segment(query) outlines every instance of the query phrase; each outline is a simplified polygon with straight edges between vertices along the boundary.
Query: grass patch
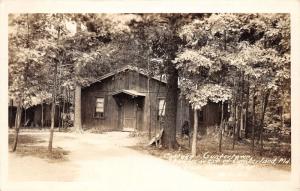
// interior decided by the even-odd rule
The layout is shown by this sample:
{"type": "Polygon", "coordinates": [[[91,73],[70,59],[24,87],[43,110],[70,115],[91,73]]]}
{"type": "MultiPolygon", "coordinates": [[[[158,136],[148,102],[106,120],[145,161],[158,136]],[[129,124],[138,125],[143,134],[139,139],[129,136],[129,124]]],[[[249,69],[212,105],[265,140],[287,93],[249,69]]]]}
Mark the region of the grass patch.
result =
{"type": "Polygon", "coordinates": [[[148,142],[146,135],[140,143],[132,148],[141,152],[149,154],[160,158],[166,160],[174,162],[178,164],[193,163],[199,165],[206,164],[210,164],[209,158],[208,160],[205,154],[213,155],[218,156],[222,155],[235,156],[242,158],[238,160],[213,160],[212,164],[216,165],[235,164],[240,164],[243,162],[252,165],[258,166],[273,167],[277,169],[285,170],[290,171],[291,167],[290,162],[283,164],[278,162],[279,160],[283,159],[290,160],[291,156],[291,152],[290,145],[283,145],[276,147],[270,147],[268,143],[269,142],[265,142],[263,156],[259,156],[259,145],[256,145],[255,149],[255,153],[251,153],[251,143],[245,140],[241,141],[237,141],[233,150],[232,147],[232,138],[228,137],[223,137],[222,152],[219,152],[218,143],[218,136],[204,136],[198,139],[197,148],[197,156],[192,158],[187,136],[184,138],[177,137],[177,140],[180,146],[178,150],[169,150],[152,146],[145,146],[148,142]],[[260,162],[253,164],[249,158],[258,161],[263,160],[270,161],[276,159],[277,161],[275,165],[268,163],[260,162]],[[250,161],[249,163],[246,161],[250,161]]]}
{"type": "MultiPolygon", "coordinates": [[[[23,144],[36,144],[45,142],[45,140],[43,140],[34,135],[23,134],[19,134],[18,139],[18,145],[23,144]]],[[[14,134],[9,134],[9,136],[8,140],[10,147],[13,144],[14,140],[14,134]]]]}
{"type": "MultiPolygon", "coordinates": [[[[48,147],[46,146],[42,146],[36,145],[34,144],[42,143],[46,142],[46,141],[39,138],[35,135],[21,134],[19,134],[18,144],[15,153],[20,156],[24,157],[25,156],[31,156],[49,160],[51,162],[65,161],[68,160],[67,156],[69,153],[69,151],[67,151],[61,148],[53,148],[51,153],[48,151],[48,147]]],[[[9,134],[9,148],[11,148],[13,144],[14,140],[14,136],[13,134],[9,134]]]]}
{"type": "Polygon", "coordinates": [[[44,159],[48,159],[51,162],[65,161],[68,160],[67,156],[69,153],[69,151],[67,151],[61,148],[53,148],[51,153],[49,152],[47,147],[43,146],[30,146],[22,145],[17,147],[16,154],[23,157],[26,156],[31,156],[40,158],[44,159]]]}

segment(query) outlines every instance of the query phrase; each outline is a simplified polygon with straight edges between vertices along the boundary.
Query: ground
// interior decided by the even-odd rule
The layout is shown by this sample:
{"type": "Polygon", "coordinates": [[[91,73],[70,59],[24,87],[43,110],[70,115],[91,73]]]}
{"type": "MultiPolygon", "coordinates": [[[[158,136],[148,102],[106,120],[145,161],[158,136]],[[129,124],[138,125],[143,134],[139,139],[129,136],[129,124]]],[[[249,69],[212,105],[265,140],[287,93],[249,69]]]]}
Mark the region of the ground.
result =
{"type": "MultiPolygon", "coordinates": [[[[54,145],[55,150],[58,154],[53,157],[44,158],[43,156],[35,155],[21,151],[25,145],[19,144],[19,152],[15,153],[9,153],[8,164],[8,179],[10,182],[23,181],[78,181],[83,182],[92,181],[107,188],[128,188],[124,190],[143,190],[144,187],[150,190],[161,190],[165,188],[169,190],[180,190],[187,187],[200,187],[212,180],[254,180],[285,181],[289,180],[290,175],[290,171],[283,169],[278,169],[268,166],[247,166],[230,164],[226,165],[214,165],[204,164],[200,165],[192,162],[185,162],[183,163],[165,160],[154,156],[142,151],[136,147],[140,141],[138,138],[130,136],[129,132],[108,132],[99,134],[87,133],[80,134],[59,132],[55,132],[54,141],[54,145]]],[[[46,148],[48,142],[49,132],[45,131],[41,132],[21,132],[20,141],[21,142],[31,137],[27,143],[27,147],[40,148],[46,148]]]]}

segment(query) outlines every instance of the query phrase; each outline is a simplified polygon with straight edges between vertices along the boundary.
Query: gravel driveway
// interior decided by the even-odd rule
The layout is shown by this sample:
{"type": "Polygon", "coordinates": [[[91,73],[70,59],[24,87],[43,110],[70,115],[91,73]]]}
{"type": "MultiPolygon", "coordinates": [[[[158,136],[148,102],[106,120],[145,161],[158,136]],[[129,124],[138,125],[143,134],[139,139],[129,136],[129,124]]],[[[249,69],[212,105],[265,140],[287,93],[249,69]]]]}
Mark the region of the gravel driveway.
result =
{"type": "MultiPolygon", "coordinates": [[[[9,153],[9,166],[8,164],[10,186],[15,189],[22,189],[26,186],[30,186],[31,190],[43,190],[47,189],[52,190],[66,190],[65,186],[71,189],[86,190],[92,190],[99,187],[102,190],[150,190],[154,191],[159,190],[202,190],[203,186],[211,190],[231,190],[235,188],[232,182],[223,183],[213,182],[205,176],[195,172],[181,168],[169,162],[144,153],[139,152],[130,148],[136,144],[136,139],[129,136],[128,132],[111,132],[100,134],[96,134],[86,133],[82,134],[68,133],[56,133],[54,137],[54,147],[60,147],[71,152],[68,155],[69,160],[62,162],[50,162],[44,159],[30,156],[21,157],[13,153],[9,153]],[[43,181],[43,183],[36,182],[32,189],[32,184],[27,181],[43,181]]],[[[49,134],[48,132],[37,132],[32,134],[46,141],[38,144],[46,146],[49,134]]],[[[276,188],[287,188],[284,183],[273,182],[276,188]]],[[[261,190],[254,187],[247,187],[252,189],[261,190]]],[[[262,185],[257,188],[264,188],[262,185]]]]}

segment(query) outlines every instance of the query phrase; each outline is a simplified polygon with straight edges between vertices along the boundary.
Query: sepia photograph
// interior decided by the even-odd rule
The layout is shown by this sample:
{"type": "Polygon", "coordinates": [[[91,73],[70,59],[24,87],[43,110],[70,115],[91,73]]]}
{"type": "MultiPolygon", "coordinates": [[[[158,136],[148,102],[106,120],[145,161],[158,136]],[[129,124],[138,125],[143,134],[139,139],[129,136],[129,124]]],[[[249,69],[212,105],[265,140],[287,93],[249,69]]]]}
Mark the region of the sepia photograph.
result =
{"type": "Polygon", "coordinates": [[[154,13],[97,13],[93,12],[63,13],[58,12],[44,13],[21,12],[7,14],[8,68],[7,113],[7,181],[11,183],[26,182],[93,183],[106,186],[104,190],[184,190],[192,186],[198,190],[204,185],[210,185],[220,181],[231,182],[252,182],[257,181],[282,182],[291,180],[292,153],[291,80],[291,14],[282,12],[274,13],[244,12],[154,13]]]}

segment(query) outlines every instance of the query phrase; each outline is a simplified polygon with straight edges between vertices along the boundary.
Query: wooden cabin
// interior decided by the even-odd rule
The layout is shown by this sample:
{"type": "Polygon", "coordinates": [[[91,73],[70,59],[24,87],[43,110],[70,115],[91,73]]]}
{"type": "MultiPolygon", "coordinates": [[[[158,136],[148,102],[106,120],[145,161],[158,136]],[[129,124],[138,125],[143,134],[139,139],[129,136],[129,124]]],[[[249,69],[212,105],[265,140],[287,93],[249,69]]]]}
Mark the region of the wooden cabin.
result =
{"type": "MultiPolygon", "coordinates": [[[[42,104],[37,104],[29,107],[25,109],[23,107],[22,111],[21,126],[32,127],[50,127],[51,125],[51,104],[43,103],[43,107],[42,104]],[[42,114],[43,116],[43,120],[42,119],[42,114]],[[42,126],[42,120],[43,124],[42,126]]],[[[12,128],[15,124],[16,112],[17,108],[12,99],[10,101],[8,109],[8,123],[10,128],[12,128]]],[[[62,113],[61,108],[59,108],[59,105],[56,105],[55,120],[55,127],[57,127],[60,125],[60,121],[62,113]]],[[[65,105],[70,108],[70,106],[69,102],[65,105]]]]}
{"type": "MultiPolygon", "coordinates": [[[[43,106],[43,108],[41,104],[33,106],[29,108],[28,108],[26,112],[29,113],[29,111],[31,115],[28,115],[27,113],[27,118],[31,119],[30,120],[30,126],[33,127],[41,127],[42,125],[42,114],[43,116],[43,126],[46,127],[50,127],[51,125],[51,104],[45,104],[44,102],[43,106]]],[[[54,120],[55,121],[54,126],[57,127],[59,126],[60,112],[59,106],[57,104],[56,108],[54,120]]]]}
{"type": "MultiPolygon", "coordinates": [[[[83,129],[96,128],[103,130],[146,131],[150,128],[152,135],[162,127],[165,114],[166,81],[154,77],[148,79],[146,72],[141,69],[131,66],[127,66],[102,76],[88,86],[82,88],[81,103],[83,129]]],[[[220,104],[210,103],[198,112],[199,118],[199,129],[206,129],[202,127],[212,126],[220,123],[221,113],[221,109],[220,104]]],[[[184,99],[178,99],[176,129],[179,134],[184,123],[187,120],[192,127],[193,123],[193,114],[189,103],[184,99]]],[[[40,127],[42,119],[42,104],[37,104],[26,109],[26,121],[29,120],[27,126],[34,127],[40,127]]],[[[50,126],[51,122],[51,104],[43,104],[43,115],[44,127],[50,126]]],[[[9,113],[9,127],[13,127],[15,122],[16,108],[13,103],[10,103],[8,111],[9,113]]],[[[55,126],[58,128],[61,111],[57,105],[55,120],[55,126]]],[[[22,117],[22,124],[25,124],[25,110],[23,110],[22,117]]]]}
{"type": "MultiPolygon", "coordinates": [[[[204,106],[201,110],[198,111],[198,128],[200,133],[202,134],[206,134],[207,130],[208,127],[212,127],[216,125],[219,125],[221,121],[222,110],[221,106],[222,107],[221,103],[208,102],[208,104],[204,106]]],[[[228,119],[229,118],[228,105],[226,102],[223,106],[223,110],[224,114],[223,115],[224,119],[228,119]]],[[[191,120],[191,124],[193,124],[193,115],[191,115],[190,122],[191,120]]]]}
{"type": "MultiPolygon", "coordinates": [[[[115,71],[107,74],[101,77],[87,87],[82,87],[82,99],[81,103],[82,113],[82,123],[84,129],[92,128],[96,128],[108,130],[117,130],[132,131],[137,130],[144,131],[148,130],[150,125],[152,134],[159,131],[159,130],[162,125],[165,114],[165,98],[167,93],[166,90],[166,81],[153,77],[149,79],[149,90],[148,87],[148,76],[143,70],[132,66],[127,66],[115,71]]],[[[184,121],[190,121],[190,105],[185,99],[179,99],[177,107],[177,120],[176,124],[177,132],[181,132],[181,128],[184,121]]],[[[203,111],[207,113],[201,118],[206,125],[220,122],[219,107],[209,104],[203,111]]]]}
{"type": "MultiPolygon", "coordinates": [[[[143,70],[132,66],[127,66],[115,71],[107,74],[101,77],[96,81],[87,87],[82,88],[82,108],[82,120],[83,128],[97,128],[109,130],[123,130],[127,131],[140,130],[147,130],[150,125],[154,132],[160,128],[165,114],[164,114],[166,91],[166,82],[157,78],[153,77],[149,79],[149,90],[148,87],[148,76],[143,70]]],[[[182,113],[178,117],[177,126],[180,127],[182,120],[188,120],[188,104],[182,102],[181,100],[178,104],[179,113],[182,113]]]]}

